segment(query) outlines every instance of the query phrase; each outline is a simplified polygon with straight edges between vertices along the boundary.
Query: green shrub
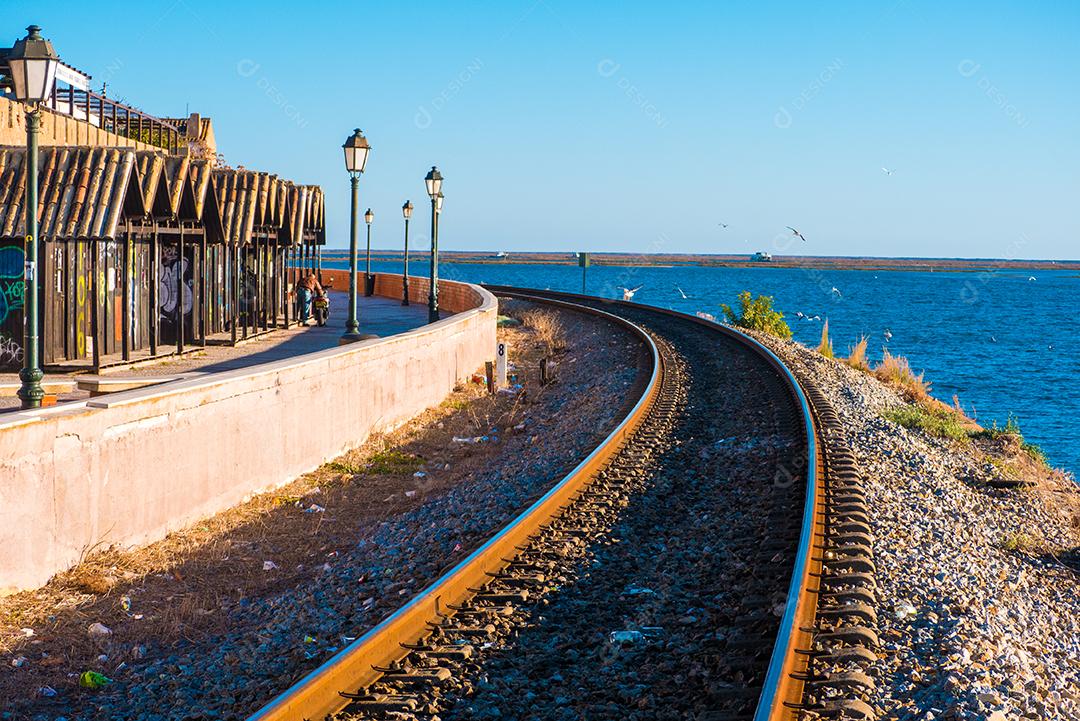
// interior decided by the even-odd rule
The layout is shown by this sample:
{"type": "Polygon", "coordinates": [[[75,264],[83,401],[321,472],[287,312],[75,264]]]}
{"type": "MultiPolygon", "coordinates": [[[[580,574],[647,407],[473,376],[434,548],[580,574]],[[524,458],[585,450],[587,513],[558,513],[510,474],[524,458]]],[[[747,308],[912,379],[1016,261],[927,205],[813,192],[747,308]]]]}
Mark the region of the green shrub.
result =
{"type": "Polygon", "coordinates": [[[783,319],[783,314],[773,309],[774,298],[760,295],[753,299],[749,291],[744,291],[739,294],[740,312],[736,313],[727,303],[720,306],[728,322],[735,326],[767,333],[783,339],[789,339],[792,335],[791,329],[783,319]]]}
{"type": "Polygon", "coordinates": [[[371,456],[366,469],[370,473],[382,474],[411,473],[419,469],[424,463],[423,458],[392,449],[378,452],[371,456]]]}
{"type": "Polygon", "coordinates": [[[1003,428],[999,428],[996,419],[990,428],[985,428],[972,434],[972,438],[986,438],[996,440],[1005,437],[1014,438],[1023,452],[1027,453],[1033,460],[1049,468],[1049,462],[1044,450],[1036,444],[1027,442],[1024,438],[1018,418],[1010,414],[1003,428]]]}
{"type": "Polygon", "coordinates": [[[887,410],[882,414],[885,419],[907,428],[920,430],[932,436],[957,440],[964,440],[969,438],[969,433],[961,419],[955,412],[943,408],[932,410],[920,405],[906,405],[893,409],[887,410]]]}
{"type": "Polygon", "coordinates": [[[326,464],[325,468],[331,471],[353,475],[360,473],[360,469],[351,464],[338,461],[331,461],[326,464]]]}
{"type": "Polygon", "coordinates": [[[998,545],[1003,550],[1012,552],[1033,553],[1037,551],[1040,545],[1038,541],[1034,536],[1020,532],[1018,533],[1008,534],[1002,538],[998,545]]]}

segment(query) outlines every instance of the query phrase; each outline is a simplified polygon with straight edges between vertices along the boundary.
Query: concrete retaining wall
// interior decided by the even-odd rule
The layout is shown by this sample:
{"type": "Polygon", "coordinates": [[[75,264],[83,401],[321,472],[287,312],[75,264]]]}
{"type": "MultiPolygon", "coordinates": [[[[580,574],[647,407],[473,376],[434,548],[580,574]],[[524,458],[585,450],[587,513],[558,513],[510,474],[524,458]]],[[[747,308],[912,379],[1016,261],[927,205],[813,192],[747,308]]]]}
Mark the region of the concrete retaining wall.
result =
{"type": "MultiPolygon", "coordinates": [[[[147,389],[105,396],[83,403],[0,416],[0,505],[4,520],[0,534],[0,593],[39,586],[55,573],[76,563],[86,550],[102,545],[134,546],[163,538],[167,533],[241,502],[246,496],[284,484],[362,442],[374,431],[389,430],[442,400],[457,383],[493,358],[497,312],[494,297],[474,285],[443,281],[439,292],[461,308],[456,314],[437,323],[394,336],[326,350],[293,359],[147,389]]],[[[377,288],[400,298],[400,276],[379,277],[377,288]]],[[[417,292],[426,297],[426,282],[417,278],[417,292]]]]}

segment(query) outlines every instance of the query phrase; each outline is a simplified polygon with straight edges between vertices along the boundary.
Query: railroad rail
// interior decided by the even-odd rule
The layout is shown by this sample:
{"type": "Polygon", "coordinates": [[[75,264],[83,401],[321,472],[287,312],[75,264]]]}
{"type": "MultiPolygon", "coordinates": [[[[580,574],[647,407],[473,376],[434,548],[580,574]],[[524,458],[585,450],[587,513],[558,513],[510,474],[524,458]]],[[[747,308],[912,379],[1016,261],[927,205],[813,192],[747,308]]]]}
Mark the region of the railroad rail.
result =
{"type": "Polygon", "coordinates": [[[726,643],[746,686],[725,691],[730,702],[716,718],[773,721],[801,718],[804,709],[824,718],[872,719],[874,713],[861,697],[873,685],[865,670],[875,660],[874,572],[864,491],[854,457],[846,447],[839,418],[810,379],[796,379],[777,356],[753,338],[723,326],[674,311],[571,294],[494,286],[488,288],[498,294],[601,316],[637,335],[650,351],[649,378],[636,404],[608,437],[568,475],[486,543],[398,610],[255,714],[249,721],[271,721],[334,718],[433,718],[438,710],[439,687],[463,667],[475,667],[475,647],[507,630],[569,559],[580,558],[590,538],[609,529],[681,442],[673,432],[690,414],[691,362],[667,336],[677,334],[673,327],[739,348],[744,370],[756,363],[755,391],[768,400],[760,421],[793,442],[777,444],[768,454],[777,469],[771,487],[789,492],[769,494],[767,539],[740,539],[755,548],[761,568],[755,569],[784,600],[772,614],[762,611],[761,602],[743,598],[745,621],[726,643]]]}

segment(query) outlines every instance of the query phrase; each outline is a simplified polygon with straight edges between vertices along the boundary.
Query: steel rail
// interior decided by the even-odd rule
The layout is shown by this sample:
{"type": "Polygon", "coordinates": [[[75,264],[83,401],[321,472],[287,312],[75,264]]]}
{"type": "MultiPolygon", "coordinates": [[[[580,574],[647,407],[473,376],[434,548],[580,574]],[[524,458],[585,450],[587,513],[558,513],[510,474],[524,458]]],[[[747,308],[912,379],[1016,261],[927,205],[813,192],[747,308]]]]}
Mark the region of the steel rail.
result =
{"type": "Polygon", "coordinates": [[[302,719],[320,719],[349,705],[338,691],[371,686],[382,674],[374,666],[384,667],[408,654],[402,643],[414,643],[426,635],[425,623],[439,615],[452,615],[447,606],[460,604],[493,573],[506,565],[506,559],[541,525],[558,513],[618,451],[624,441],[639,427],[659,393],[663,362],[655,344],[642,328],[618,316],[583,303],[624,307],[692,322],[733,340],[764,360],[784,382],[801,416],[806,435],[805,496],[798,546],[783,614],[753,721],[778,721],[796,718],[805,698],[819,590],[810,587],[812,579],[821,575],[822,557],[813,551],[825,547],[825,504],[822,490],[823,462],[815,411],[798,379],[776,354],[751,336],[712,321],[671,310],[626,301],[608,300],[578,294],[489,285],[485,288],[497,294],[542,302],[604,317],[632,330],[651,350],[653,368],[648,384],[629,414],[576,468],[497,534],[398,610],[250,717],[249,721],[298,721],[302,719]]]}
{"type": "Polygon", "coordinates": [[[506,565],[506,559],[540,527],[558,513],[620,449],[624,441],[640,426],[659,393],[663,363],[656,345],[645,331],[623,318],[592,308],[542,299],[547,302],[604,317],[634,333],[645,343],[651,354],[652,370],[644,391],[628,414],[608,436],[564,478],[493,537],[398,610],[314,670],[281,695],[250,717],[248,721],[298,721],[302,719],[320,719],[345,707],[350,702],[338,693],[342,690],[368,687],[382,675],[374,666],[385,667],[409,654],[402,643],[414,643],[425,636],[425,624],[439,615],[453,615],[448,606],[460,604],[474,593],[469,589],[481,586],[494,573],[506,565]]]}
{"type": "MultiPolygon", "coordinates": [[[[822,558],[813,553],[815,548],[823,548],[825,544],[825,503],[819,478],[823,470],[823,461],[819,452],[818,431],[814,412],[800,382],[775,353],[754,338],[737,330],[709,320],[676,311],[627,301],[602,299],[581,294],[549,291],[530,291],[543,298],[571,298],[576,301],[599,302],[683,319],[714,330],[740,343],[762,357],[780,375],[799,408],[805,427],[807,453],[805,499],[797,553],[780,626],[754,716],[754,721],[778,721],[797,718],[803,703],[813,637],[813,628],[817,612],[817,589],[811,588],[811,579],[820,576],[822,558]]],[[[521,290],[507,286],[485,285],[488,290],[499,294],[521,290]]]]}

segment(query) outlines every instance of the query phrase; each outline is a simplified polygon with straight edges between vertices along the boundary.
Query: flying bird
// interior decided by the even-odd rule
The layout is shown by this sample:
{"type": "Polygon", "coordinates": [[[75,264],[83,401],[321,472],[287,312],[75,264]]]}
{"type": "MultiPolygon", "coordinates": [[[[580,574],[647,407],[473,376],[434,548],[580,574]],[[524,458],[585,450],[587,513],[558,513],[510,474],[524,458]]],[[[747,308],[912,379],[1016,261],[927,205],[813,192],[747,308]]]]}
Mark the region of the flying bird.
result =
{"type": "Polygon", "coordinates": [[[886,328],[883,334],[887,342],[893,337],[893,335],[890,330],[886,328]]]}
{"type": "Polygon", "coordinates": [[[806,238],[796,229],[789,226],[784,226],[788,229],[796,236],[806,243],[806,238]]]}
{"type": "Polygon", "coordinates": [[[678,286],[675,287],[676,290],[680,295],[682,299],[688,299],[688,297],[682,289],[678,286]]]}
{"type": "Polygon", "coordinates": [[[881,167],[882,171],[887,175],[890,176],[892,175],[894,171],[885,167],[881,167]]]}
{"type": "Polygon", "coordinates": [[[727,228],[728,226],[728,224],[724,223],[718,223],[718,225],[722,228],[727,228]]]}
{"type": "Polygon", "coordinates": [[[621,288],[623,292],[623,301],[631,301],[636,293],[644,287],[643,285],[633,289],[624,288],[626,287],[621,288]]]}
{"type": "Polygon", "coordinates": [[[830,291],[835,294],[837,296],[841,298],[843,297],[841,292],[837,287],[833,286],[830,291]]]}
{"type": "Polygon", "coordinates": [[[1028,279],[1029,283],[1031,281],[1036,281],[1036,277],[1034,276],[1030,276],[1028,279]]]}

